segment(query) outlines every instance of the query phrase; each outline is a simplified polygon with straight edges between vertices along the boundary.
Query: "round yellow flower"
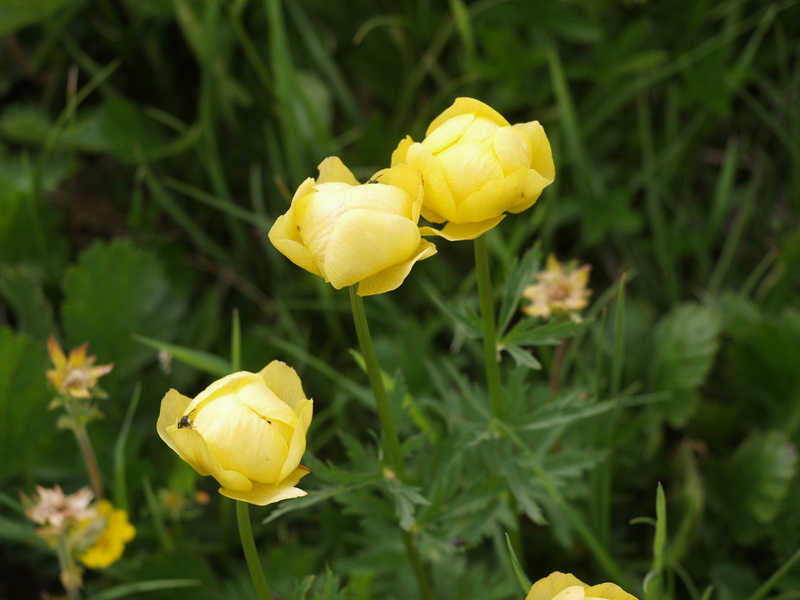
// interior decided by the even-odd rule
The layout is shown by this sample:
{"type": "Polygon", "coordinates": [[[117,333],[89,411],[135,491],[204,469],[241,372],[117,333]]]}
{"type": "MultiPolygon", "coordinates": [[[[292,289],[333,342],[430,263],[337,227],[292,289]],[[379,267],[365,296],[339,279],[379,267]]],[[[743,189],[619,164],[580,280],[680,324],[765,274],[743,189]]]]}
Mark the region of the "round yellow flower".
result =
{"type": "Polygon", "coordinates": [[[525,600],[638,600],[635,596],[631,595],[615,584],[611,583],[606,583],[590,586],[582,582],[571,574],[567,574],[559,572],[555,572],[547,577],[539,580],[532,586],[525,600]]]}
{"type": "Polygon", "coordinates": [[[358,283],[358,294],[362,296],[383,293],[397,288],[404,280],[415,263],[436,253],[436,246],[421,238],[418,222],[423,198],[423,187],[420,173],[406,164],[376,173],[367,184],[360,184],[338,157],[328,157],[319,166],[320,175],[317,180],[309,178],[301,184],[294,196],[289,211],[278,218],[269,233],[269,239],[276,248],[294,263],[329,282],[337,289],[358,283]]]}
{"type": "Polygon", "coordinates": [[[124,551],[125,545],[135,537],[136,529],[129,523],[127,511],[120,509],[114,509],[113,505],[107,500],[102,500],[97,503],[98,512],[106,519],[105,527],[93,544],[87,551],[78,557],[83,564],[90,568],[106,568],[121,558],[124,551]]]}
{"type": "Polygon", "coordinates": [[[511,126],[497,111],[473,98],[459,98],[431,123],[422,142],[416,144],[409,136],[401,141],[392,156],[392,166],[408,163],[422,172],[425,184],[425,196],[421,214],[430,221],[437,223],[448,222],[443,229],[423,228],[423,235],[437,235],[449,240],[473,239],[498,224],[507,212],[518,213],[532,206],[546,186],[554,181],[555,171],[550,144],[541,125],[536,121],[511,126]]]}
{"type": "Polygon", "coordinates": [[[163,397],[157,428],[160,437],[183,459],[202,475],[211,475],[221,484],[220,493],[226,496],[258,505],[265,505],[285,499],[303,496],[307,493],[293,486],[310,470],[299,464],[306,447],[306,434],[312,419],[313,401],[305,397],[300,379],[294,369],[279,361],[273,361],[258,373],[240,372],[229,375],[213,383],[193,400],[172,389],[163,397]]]}

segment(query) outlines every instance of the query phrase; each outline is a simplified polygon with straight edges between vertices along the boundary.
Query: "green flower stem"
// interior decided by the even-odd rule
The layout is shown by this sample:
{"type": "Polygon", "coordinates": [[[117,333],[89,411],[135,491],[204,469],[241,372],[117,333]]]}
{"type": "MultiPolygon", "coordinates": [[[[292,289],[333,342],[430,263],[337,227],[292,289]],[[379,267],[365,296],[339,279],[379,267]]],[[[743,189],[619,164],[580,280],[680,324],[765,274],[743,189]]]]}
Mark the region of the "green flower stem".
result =
{"type": "Polygon", "coordinates": [[[273,600],[267,581],[254,540],[250,518],[249,506],[246,502],[240,501],[236,501],[237,517],[242,545],[250,574],[252,580],[257,593],[259,600],[273,600]]]}
{"type": "Polygon", "coordinates": [[[72,428],[90,478],[91,484],[97,500],[100,500],[104,498],[103,486],[97,461],[88,433],[84,424],[80,423],[76,423],[72,428]]]}
{"type": "Polygon", "coordinates": [[[497,419],[503,420],[504,411],[499,362],[497,355],[497,349],[495,315],[487,244],[484,234],[474,240],[474,246],[477,280],[479,296],[484,348],[484,356],[488,388],[492,411],[492,415],[497,419]]]}
{"type": "MultiPolygon", "coordinates": [[[[406,474],[398,434],[385,389],[381,372],[374,349],[363,304],[363,300],[356,292],[356,285],[352,285],[350,289],[351,306],[358,339],[371,387],[375,398],[383,433],[384,441],[388,458],[396,477],[402,482],[406,482],[406,474]]],[[[428,581],[427,575],[411,533],[401,528],[401,534],[408,558],[416,576],[422,600],[431,600],[433,596],[428,581]]]]}
{"type": "Polygon", "coordinates": [[[397,477],[401,481],[406,482],[406,474],[398,434],[384,386],[381,372],[374,349],[367,321],[362,298],[356,294],[356,285],[349,287],[352,311],[357,334],[369,381],[374,395],[383,433],[386,452],[389,462],[397,477]]]}
{"type": "Polygon", "coordinates": [[[81,600],[80,587],[82,581],[80,568],[76,565],[69,544],[68,534],[65,530],[59,537],[57,548],[57,554],[61,571],[61,579],[69,600],[81,600]]]}

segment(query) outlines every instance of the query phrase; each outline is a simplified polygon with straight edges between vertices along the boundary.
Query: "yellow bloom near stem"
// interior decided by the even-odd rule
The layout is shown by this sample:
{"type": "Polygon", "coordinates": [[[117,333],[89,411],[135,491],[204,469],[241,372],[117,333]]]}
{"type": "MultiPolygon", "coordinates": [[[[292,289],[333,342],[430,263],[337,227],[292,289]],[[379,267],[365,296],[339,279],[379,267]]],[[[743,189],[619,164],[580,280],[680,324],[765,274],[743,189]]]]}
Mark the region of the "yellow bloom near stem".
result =
{"type": "Polygon", "coordinates": [[[555,572],[550,575],[534,583],[525,600],[638,600],[635,596],[631,595],[615,584],[611,583],[605,583],[592,586],[587,585],[571,574],[567,574],[559,572],[555,572]]]}
{"type": "Polygon", "coordinates": [[[97,505],[99,512],[106,520],[106,526],[90,548],[77,558],[89,568],[106,568],[121,558],[126,544],[134,538],[136,531],[134,527],[128,520],[128,515],[126,511],[121,509],[115,509],[108,500],[100,500],[97,505]]]}
{"type": "Polygon", "coordinates": [[[566,314],[574,321],[581,321],[579,311],[583,310],[588,304],[588,298],[591,294],[591,290],[587,288],[590,269],[590,265],[577,266],[577,260],[572,260],[567,263],[559,263],[553,254],[548,255],[546,271],[536,272],[536,283],[526,287],[523,291],[522,296],[531,302],[521,308],[524,313],[533,316],[537,316],[547,319],[554,315],[566,314]]]}
{"type": "Polygon", "coordinates": [[[423,183],[420,173],[406,164],[379,171],[365,184],[361,184],[337,157],[328,157],[319,166],[319,178],[307,178],[296,191],[288,212],[278,218],[269,233],[269,239],[278,250],[298,266],[325,279],[337,289],[358,284],[358,295],[364,296],[383,293],[397,288],[405,279],[415,263],[436,254],[435,245],[421,238],[418,222],[423,198],[423,183]]]}
{"type": "Polygon", "coordinates": [[[299,464],[306,447],[306,434],[313,416],[313,401],[306,398],[300,379],[294,369],[279,361],[273,361],[258,373],[236,372],[213,383],[192,400],[173,389],[163,397],[157,428],[160,437],[184,460],[202,475],[211,475],[221,484],[220,493],[231,498],[259,505],[265,505],[285,499],[303,496],[307,493],[294,486],[311,470],[299,464]]]}
{"type": "Polygon", "coordinates": [[[473,98],[459,98],[431,123],[422,142],[415,142],[408,136],[400,142],[392,157],[392,165],[410,164],[422,172],[425,184],[425,194],[421,215],[431,222],[446,223],[443,229],[423,228],[423,235],[436,235],[452,241],[476,238],[499,223],[507,212],[518,213],[527,209],[536,202],[544,188],[554,181],[555,171],[550,144],[542,126],[536,121],[511,126],[499,112],[473,98]]]}
{"type": "Polygon", "coordinates": [[[59,392],[77,398],[91,398],[91,389],[96,386],[99,378],[113,369],[113,364],[93,366],[97,357],[86,355],[88,342],[70,351],[69,356],[66,356],[58,343],[52,335],[48,342],[48,353],[55,368],[47,371],[47,377],[59,392]]]}

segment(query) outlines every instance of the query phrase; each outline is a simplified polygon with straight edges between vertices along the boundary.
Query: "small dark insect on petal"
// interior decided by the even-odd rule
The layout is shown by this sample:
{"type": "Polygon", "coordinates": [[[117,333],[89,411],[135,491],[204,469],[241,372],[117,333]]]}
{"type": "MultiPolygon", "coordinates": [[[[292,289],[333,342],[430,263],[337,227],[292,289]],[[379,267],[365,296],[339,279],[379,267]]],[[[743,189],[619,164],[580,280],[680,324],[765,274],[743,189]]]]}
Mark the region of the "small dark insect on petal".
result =
{"type": "Polygon", "coordinates": [[[187,428],[191,428],[193,421],[187,416],[189,415],[185,415],[183,416],[182,416],[177,425],[178,429],[187,428]]]}

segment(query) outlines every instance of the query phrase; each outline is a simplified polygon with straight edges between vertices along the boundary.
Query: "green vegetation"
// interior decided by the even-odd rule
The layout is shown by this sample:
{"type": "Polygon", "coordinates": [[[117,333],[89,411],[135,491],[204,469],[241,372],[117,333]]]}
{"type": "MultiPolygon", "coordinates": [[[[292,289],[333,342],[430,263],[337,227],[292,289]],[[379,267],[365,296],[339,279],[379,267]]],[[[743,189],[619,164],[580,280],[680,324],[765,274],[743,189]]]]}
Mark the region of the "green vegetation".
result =
{"type": "Polygon", "coordinates": [[[162,396],[173,387],[193,396],[236,364],[255,372],[276,358],[296,368],[316,410],[303,463],[314,471],[301,482],[309,496],[250,510],[258,549],[276,598],[367,600],[422,597],[404,545],[413,540],[436,599],[522,600],[524,583],[563,570],[587,582],[613,581],[643,600],[800,599],[800,86],[799,5],[795,2],[481,0],[353,2],[256,0],[1,0],[0,5],[0,533],[0,597],[29,598],[62,593],[57,562],[22,511],[18,493],[58,484],[70,493],[89,483],[78,447],[49,409],[47,338],[53,333],[67,350],[86,342],[100,364],[115,363],[100,384],[110,397],[98,403],[105,417],[87,426],[110,500],[127,510],[138,534],[111,568],[85,573],[84,598],[255,598],[236,529],[236,510],[211,478],[200,477],[159,439],[155,425],[162,396]],[[552,144],[558,176],[532,209],[508,217],[485,236],[495,297],[505,408],[503,420],[493,419],[488,398],[472,243],[435,240],[439,254],[418,264],[399,289],[363,301],[408,474],[402,482],[386,474],[379,419],[351,316],[349,294],[294,266],[270,245],[266,232],[289,205],[293,192],[326,156],[339,155],[361,181],[390,164],[392,150],[407,133],[421,141],[428,123],[459,96],[478,97],[513,122],[540,120],[552,144]],[[590,264],[592,296],[582,322],[542,321],[520,313],[521,293],[550,254],[590,264]]]}

